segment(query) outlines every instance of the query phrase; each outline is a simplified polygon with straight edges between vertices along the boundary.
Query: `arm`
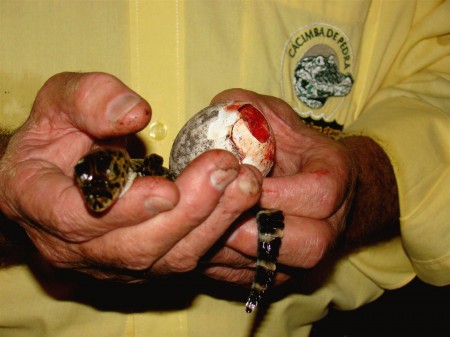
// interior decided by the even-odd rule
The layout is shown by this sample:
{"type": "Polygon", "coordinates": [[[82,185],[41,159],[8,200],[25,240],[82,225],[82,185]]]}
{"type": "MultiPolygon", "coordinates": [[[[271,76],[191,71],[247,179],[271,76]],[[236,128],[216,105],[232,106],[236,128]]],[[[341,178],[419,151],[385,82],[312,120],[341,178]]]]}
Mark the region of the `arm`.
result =
{"type": "Polygon", "coordinates": [[[371,138],[362,136],[354,136],[341,139],[342,144],[348,149],[354,161],[356,172],[356,184],[351,208],[347,220],[345,229],[340,240],[346,250],[352,250],[369,244],[373,244],[393,237],[400,234],[399,217],[400,217],[397,185],[395,175],[389,159],[381,147],[371,138]]]}

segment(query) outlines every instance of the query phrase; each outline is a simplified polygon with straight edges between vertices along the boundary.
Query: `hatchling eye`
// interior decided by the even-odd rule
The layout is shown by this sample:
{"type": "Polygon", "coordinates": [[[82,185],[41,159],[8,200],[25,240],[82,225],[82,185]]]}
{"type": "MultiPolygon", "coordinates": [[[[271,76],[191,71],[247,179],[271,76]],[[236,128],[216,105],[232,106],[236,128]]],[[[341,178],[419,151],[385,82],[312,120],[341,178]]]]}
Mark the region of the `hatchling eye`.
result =
{"type": "Polygon", "coordinates": [[[79,178],[82,182],[89,181],[87,180],[92,180],[92,175],[86,174],[88,173],[84,173],[80,175],[79,178]]]}

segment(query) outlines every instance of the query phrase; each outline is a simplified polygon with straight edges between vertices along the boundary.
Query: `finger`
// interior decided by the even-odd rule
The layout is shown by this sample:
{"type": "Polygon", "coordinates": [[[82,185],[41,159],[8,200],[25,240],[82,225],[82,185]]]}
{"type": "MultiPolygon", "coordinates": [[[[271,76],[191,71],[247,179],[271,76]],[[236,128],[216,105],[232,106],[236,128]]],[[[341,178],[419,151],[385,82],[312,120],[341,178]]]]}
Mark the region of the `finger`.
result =
{"type": "Polygon", "coordinates": [[[244,212],[258,202],[260,195],[262,178],[260,173],[256,168],[249,166],[241,166],[239,172],[237,179],[226,188],[225,192],[217,206],[204,222],[192,230],[155,264],[156,269],[160,265],[171,265],[172,271],[181,272],[185,272],[194,268],[200,259],[211,247],[229,228],[232,223],[244,212]],[[181,265],[177,265],[178,261],[183,261],[181,265]],[[184,263],[189,260],[190,264],[184,263]]]}
{"type": "Polygon", "coordinates": [[[215,104],[228,101],[245,101],[254,103],[255,102],[260,100],[261,95],[260,95],[255,92],[247,90],[236,88],[231,88],[233,89],[228,89],[223,91],[218,94],[211,100],[211,104],[215,104]]]}
{"type": "MultiPolygon", "coordinates": [[[[236,268],[232,266],[222,265],[212,265],[202,269],[202,272],[209,277],[214,279],[231,283],[242,286],[248,287],[253,283],[255,275],[255,268],[236,268]]],[[[278,271],[275,275],[274,285],[278,285],[288,280],[289,279],[289,275],[279,272],[278,271]]]]}
{"type": "Polygon", "coordinates": [[[225,246],[216,252],[205,261],[201,261],[198,266],[197,270],[214,279],[225,281],[245,286],[250,286],[254,278],[255,266],[255,259],[245,255],[240,252],[225,246]]]}
{"type": "MultiPolygon", "coordinates": [[[[231,249],[228,247],[223,247],[207,260],[200,263],[197,270],[212,278],[245,286],[249,286],[253,283],[255,275],[255,265],[256,267],[255,259],[247,256],[238,251],[231,249]]],[[[282,272],[278,267],[275,280],[275,284],[278,284],[287,280],[290,277],[282,272]]]]}
{"type": "Polygon", "coordinates": [[[118,79],[111,75],[103,73],[62,73],[54,76],[47,81],[38,94],[33,107],[33,121],[41,122],[46,120],[55,123],[67,123],[78,129],[82,130],[92,136],[98,138],[116,137],[139,131],[148,123],[151,117],[151,109],[148,103],[118,79]]]}
{"type": "Polygon", "coordinates": [[[298,117],[289,104],[283,100],[272,96],[262,95],[255,92],[238,88],[234,88],[225,90],[218,94],[212,99],[211,104],[215,104],[228,101],[243,101],[252,103],[257,109],[261,111],[268,120],[272,127],[276,124],[282,123],[288,126],[296,126],[300,125],[298,117]]]}
{"type": "Polygon", "coordinates": [[[341,181],[336,179],[332,173],[323,173],[319,172],[305,172],[290,176],[282,176],[265,178],[263,182],[263,190],[260,202],[261,207],[266,208],[280,209],[286,214],[320,219],[324,219],[332,215],[342,204],[345,187],[341,181]]]}
{"type": "MultiPolygon", "coordinates": [[[[336,238],[336,233],[332,227],[325,221],[307,218],[286,215],[285,218],[285,228],[279,255],[278,259],[278,263],[293,267],[311,268],[319,262],[336,238]]],[[[253,218],[241,224],[227,241],[226,246],[245,255],[255,257],[257,249],[257,242],[258,234],[255,219],[253,218]]]]}
{"type": "Polygon", "coordinates": [[[248,287],[252,284],[254,277],[255,270],[251,268],[239,268],[231,267],[224,265],[213,265],[202,269],[203,274],[213,279],[224,281],[229,283],[248,287]]]}
{"type": "Polygon", "coordinates": [[[144,269],[149,267],[191,231],[202,223],[213,211],[223,194],[225,189],[237,176],[239,168],[239,164],[234,156],[226,151],[213,150],[205,153],[192,161],[175,182],[180,192],[180,198],[176,207],[169,211],[161,213],[149,220],[135,226],[119,228],[110,232],[83,245],[82,251],[96,260],[108,264],[131,269],[144,269]]]}

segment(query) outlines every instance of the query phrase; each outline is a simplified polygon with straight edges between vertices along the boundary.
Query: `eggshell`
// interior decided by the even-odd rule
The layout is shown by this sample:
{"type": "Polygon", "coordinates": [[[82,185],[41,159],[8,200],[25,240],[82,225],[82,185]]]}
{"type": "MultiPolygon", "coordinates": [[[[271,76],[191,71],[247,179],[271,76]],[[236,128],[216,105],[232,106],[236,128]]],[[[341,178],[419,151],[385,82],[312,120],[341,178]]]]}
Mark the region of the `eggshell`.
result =
{"type": "Polygon", "coordinates": [[[202,153],[211,149],[221,149],[231,151],[241,163],[253,165],[259,169],[264,176],[270,172],[275,156],[275,140],[270,125],[262,113],[249,102],[226,102],[207,107],[196,114],[185,124],[176,137],[170,155],[170,169],[175,175],[179,175],[189,162],[202,153]]]}

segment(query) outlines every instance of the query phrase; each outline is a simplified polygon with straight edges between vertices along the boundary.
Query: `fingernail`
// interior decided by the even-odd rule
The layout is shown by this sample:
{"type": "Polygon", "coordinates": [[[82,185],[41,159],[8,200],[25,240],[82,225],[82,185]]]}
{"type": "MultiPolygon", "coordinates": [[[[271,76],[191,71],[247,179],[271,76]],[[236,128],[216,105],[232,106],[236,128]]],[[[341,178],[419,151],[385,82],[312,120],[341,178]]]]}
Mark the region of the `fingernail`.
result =
{"type": "Polygon", "coordinates": [[[174,208],[174,204],[168,200],[164,198],[158,196],[154,196],[150,198],[149,198],[144,201],[144,206],[146,210],[152,213],[157,214],[163,212],[168,211],[174,208]]]}
{"type": "Polygon", "coordinates": [[[126,93],[117,97],[109,103],[108,110],[108,114],[110,121],[116,121],[120,119],[130,111],[138,104],[141,102],[141,98],[134,94],[130,93],[126,93]]]}
{"type": "Polygon", "coordinates": [[[225,170],[221,169],[219,169],[211,173],[210,177],[211,185],[219,191],[223,191],[236,177],[238,173],[239,172],[235,169],[229,169],[225,170]]]}
{"type": "Polygon", "coordinates": [[[238,187],[245,193],[250,194],[254,194],[258,193],[260,189],[260,185],[257,179],[253,177],[245,176],[238,180],[238,187]]]}

